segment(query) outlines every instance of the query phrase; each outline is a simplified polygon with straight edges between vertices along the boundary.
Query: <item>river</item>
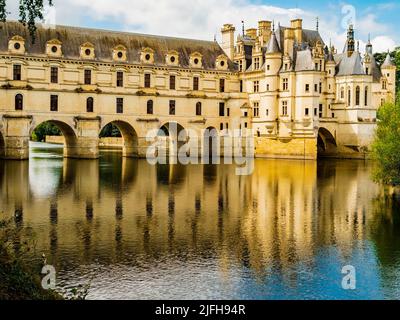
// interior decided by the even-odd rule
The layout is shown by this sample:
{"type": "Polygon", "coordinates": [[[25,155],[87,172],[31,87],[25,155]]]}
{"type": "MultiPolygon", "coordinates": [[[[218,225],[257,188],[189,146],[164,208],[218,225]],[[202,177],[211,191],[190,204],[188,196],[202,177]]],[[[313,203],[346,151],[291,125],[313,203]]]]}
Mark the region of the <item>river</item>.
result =
{"type": "Polygon", "coordinates": [[[368,162],[335,160],[312,161],[256,160],[254,175],[237,177],[234,165],[149,165],[146,160],[124,159],[119,152],[103,152],[99,160],[64,160],[60,146],[32,143],[31,160],[22,162],[0,161],[0,212],[14,219],[17,227],[29,227],[33,231],[37,256],[44,254],[57,271],[57,286],[60,290],[90,283],[88,299],[368,299],[400,299],[400,210],[397,202],[384,197],[385,191],[371,180],[372,164],[368,162]],[[355,266],[357,283],[355,290],[344,290],[342,286],[342,267],[355,266]]]}

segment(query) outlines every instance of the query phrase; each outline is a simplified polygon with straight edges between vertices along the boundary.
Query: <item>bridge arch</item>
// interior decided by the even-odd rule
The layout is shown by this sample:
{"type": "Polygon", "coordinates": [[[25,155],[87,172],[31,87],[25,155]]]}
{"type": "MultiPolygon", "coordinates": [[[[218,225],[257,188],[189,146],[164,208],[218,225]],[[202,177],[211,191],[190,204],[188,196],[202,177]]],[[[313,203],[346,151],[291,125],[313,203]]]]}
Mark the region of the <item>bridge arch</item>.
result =
{"type": "Polygon", "coordinates": [[[335,138],[333,134],[327,129],[323,127],[320,127],[318,131],[318,157],[326,157],[333,156],[337,154],[337,143],[335,138]]]}
{"type": "Polygon", "coordinates": [[[181,124],[177,122],[171,121],[172,122],[167,122],[162,125],[158,131],[158,135],[159,139],[165,139],[166,141],[165,145],[166,149],[165,151],[167,155],[173,156],[177,155],[180,149],[188,140],[188,134],[185,128],[181,124]]]}
{"type": "Polygon", "coordinates": [[[209,127],[205,130],[203,138],[203,156],[206,158],[215,158],[220,156],[220,148],[219,135],[218,130],[214,127],[209,127]]]}
{"type": "Polygon", "coordinates": [[[75,130],[72,125],[64,121],[60,120],[49,120],[45,119],[43,120],[34,122],[30,129],[30,136],[32,136],[35,130],[43,124],[48,123],[53,125],[57,127],[61,132],[64,138],[65,143],[64,144],[64,157],[68,157],[73,158],[78,156],[78,138],[75,130]]]}
{"type": "Polygon", "coordinates": [[[137,132],[133,126],[129,123],[125,121],[119,120],[114,120],[104,124],[101,129],[100,134],[104,128],[110,124],[112,124],[116,126],[120,132],[123,140],[123,157],[138,157],[138,151],[139,141],[137,132]]]}

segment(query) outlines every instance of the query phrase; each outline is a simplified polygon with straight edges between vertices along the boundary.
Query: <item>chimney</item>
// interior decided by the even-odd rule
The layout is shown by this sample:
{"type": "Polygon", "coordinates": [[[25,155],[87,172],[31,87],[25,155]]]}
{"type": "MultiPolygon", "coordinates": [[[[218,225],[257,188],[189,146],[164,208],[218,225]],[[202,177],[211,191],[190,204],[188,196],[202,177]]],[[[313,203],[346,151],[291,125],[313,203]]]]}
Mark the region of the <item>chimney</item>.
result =
{"type": "Polygon", "coordinates": [[[234,59],[235,47],[235,27],[231,24],[225,24],[222,29],[221,31],[222,35],[222,46],[221,46],[228,58],[232,60],[234,59]]]}
{"type": "Polygon", "coordinates": [[[271,21],[259,21],[258,26],[258,33],[260,40],[261,45],[263,46],[263,45],[268,43],[271,37],[272,32],[271,31],[271,25],[272,25],[271,21]]]}
{"type": "Polygon", "coordinates": [[[291,28],[294,29],[294,36],[295,40],[297,43],[301,43],[303,42],[302,35],[303,35],[302,28],[302,19],[296,19],[291,21],[291,28]]]}
{"type": "Polygon", "coordinates": [[[292,56],[294,48],[295,32],[295,30],[291,28],[286,28],[284,31],[284,54],[292,56]]]}
{"type": "Polygon", "coordinates": [[[257,29],[253,28],[249,29],[247,29],[246,32],[246,36],[247,36],[254,40],[257,38],[257,29]]]}

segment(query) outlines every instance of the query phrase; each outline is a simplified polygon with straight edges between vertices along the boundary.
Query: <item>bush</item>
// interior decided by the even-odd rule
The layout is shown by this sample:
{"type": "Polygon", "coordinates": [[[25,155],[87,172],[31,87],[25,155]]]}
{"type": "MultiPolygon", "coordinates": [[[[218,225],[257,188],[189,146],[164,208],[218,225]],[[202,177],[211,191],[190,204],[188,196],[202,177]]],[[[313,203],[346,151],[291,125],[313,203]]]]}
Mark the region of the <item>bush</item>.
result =
{"type": "Polygon", "coordinates": [[[374,173],[374,180],[380,183],[393,186],[400,186],[400,108],[399,97],[396,103],[387,103],[380,108],[378,114],[378,123],[375,140],[372,147],[373,158],[377,161],[377,166],[374,173]]]}

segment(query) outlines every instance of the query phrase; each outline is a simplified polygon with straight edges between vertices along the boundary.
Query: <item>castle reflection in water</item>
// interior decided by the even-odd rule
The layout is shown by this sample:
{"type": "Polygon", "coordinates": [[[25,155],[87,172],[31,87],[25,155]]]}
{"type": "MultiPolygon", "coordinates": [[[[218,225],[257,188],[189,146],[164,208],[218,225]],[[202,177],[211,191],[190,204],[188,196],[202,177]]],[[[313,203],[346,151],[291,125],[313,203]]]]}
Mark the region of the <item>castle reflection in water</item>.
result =
{"type": "Polygon", "coordinates": [[[400,241],[399,225],[396,218],[399,212],[393,203],[381,197],[383,190],[371,181],[371,164],[357,161],[289,161],[257,160],[253,176],[236,176],[235,166],[227,165],[212,166],[150,165],[145,160],[123,159],[116,154],[105,153],[100,160],[90,161],[43,157],[31,158],[29,162],[0,161],[0,211],[15,219],[17,226],[31,226],[35,233],[37,254],[45,253],[59,271],[60,285],[67,287],[92,278],[93,298],[266,298],[383,297],[397,295],[398,287],[388,273],[400,280],[398,250],[392,250],[400,241]],[[370,283],[360,283],[361,289],[369,292],[348,293],[340,291],[341,267],[353,263],[361,268],[361,275],[370,283]],[[307,294],[307,288],[314,293],[307,294]]]}

